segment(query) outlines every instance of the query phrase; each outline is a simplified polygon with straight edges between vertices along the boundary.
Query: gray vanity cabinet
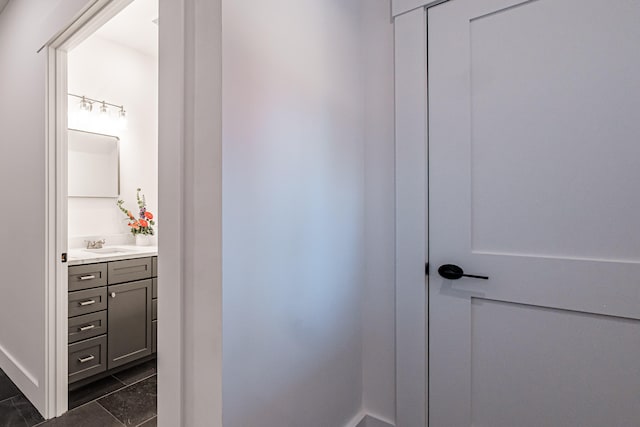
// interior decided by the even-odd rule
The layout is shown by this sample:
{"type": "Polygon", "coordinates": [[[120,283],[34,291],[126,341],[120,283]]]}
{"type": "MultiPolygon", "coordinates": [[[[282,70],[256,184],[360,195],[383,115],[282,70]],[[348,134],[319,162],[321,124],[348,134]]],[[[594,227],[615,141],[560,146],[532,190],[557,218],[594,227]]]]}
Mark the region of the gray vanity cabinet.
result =
{"type": "Polygon", "coordinates": [[[151,354],[152,350],[152,283],[150,279],[108,286],[108,369],[115,368],[151,354]]]}
{"type": "Polygon", "coordinates": [[[69,318],[68,322],[69,362],[69,384],[82,380],[91,381],[91,377],[131,363],[150,355],[156,351],[157,324],[157,256],[74,266],[69,266],[69,318]]]}

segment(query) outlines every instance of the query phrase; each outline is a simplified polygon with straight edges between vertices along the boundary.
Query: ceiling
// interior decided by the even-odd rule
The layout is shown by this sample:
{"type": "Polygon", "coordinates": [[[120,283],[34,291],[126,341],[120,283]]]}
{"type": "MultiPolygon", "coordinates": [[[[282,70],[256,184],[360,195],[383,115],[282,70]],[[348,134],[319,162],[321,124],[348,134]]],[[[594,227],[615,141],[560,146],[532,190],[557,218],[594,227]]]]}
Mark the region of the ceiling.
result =
{"type": "MultiPolygon", "coordinates": [[[[135,0],[121,12],[109,21],[94,34],[119,44],[124,45],[149,55],[156,57],[158,56],[158,25],[152,21],[158,18],[158,0],[135,0]]],[[[0,0],[0,5],[4,1],[0,0]]]]}

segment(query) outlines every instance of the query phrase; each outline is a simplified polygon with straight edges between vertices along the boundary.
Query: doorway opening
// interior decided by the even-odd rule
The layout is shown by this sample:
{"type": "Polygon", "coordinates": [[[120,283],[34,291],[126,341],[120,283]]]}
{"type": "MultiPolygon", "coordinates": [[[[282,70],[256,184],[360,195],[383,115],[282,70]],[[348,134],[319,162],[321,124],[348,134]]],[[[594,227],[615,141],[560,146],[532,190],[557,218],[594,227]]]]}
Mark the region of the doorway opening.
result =
{"type": "Polygon", "coordinates": [[[49,128],[50,150],[55,148],[55,155],[49,154],[49,207],[55,207],[55,215],[49,215],[49,252],[60,254],[60,259],[49,258],[49,309],[55,310],[55,322],[49,321],[47,416],[99,416],[106,413],[123,423],[154,425],[157,416],[156,363],[158,312],[158,256],[157,237],[163,216],[158,209],[158,0],[105,0],[96,2],[49,46],[49,128]]]}

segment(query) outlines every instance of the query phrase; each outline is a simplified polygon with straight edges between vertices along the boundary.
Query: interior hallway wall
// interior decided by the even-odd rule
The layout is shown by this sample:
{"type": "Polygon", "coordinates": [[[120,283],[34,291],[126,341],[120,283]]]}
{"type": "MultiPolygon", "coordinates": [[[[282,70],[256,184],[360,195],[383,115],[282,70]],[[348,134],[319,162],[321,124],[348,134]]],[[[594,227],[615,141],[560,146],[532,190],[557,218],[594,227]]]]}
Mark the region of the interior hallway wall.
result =
{"type": "Polygon", "coordinates": [[[2,274],[0,287],[0,366],[42,413],[45,409],[46,365],[45,302],[45,139],[46,51],[37,52],[56,32],[70,23],[86,4],[88,0],[13,0],[8,3],[0,16],[0,158],[0,193],[2,197],[0,213],[0,270],[2,274]]]}
{"type": "Polygon", "coordinates": [[[232,0],[223,2],[223,421],[225,427],[343,426],[362,408],[362,297],[364,286],[364,127],[360,0],[278,0],[267,2],[232,0]]]}
{"type": "Polygon", "coordinates": [[[393,99],[393,35],[389,0],[313,1],[301,2],[282,0],[265,4],[243,0],[223,3],[223,415],[225,426],[343,426],[357,413],[369,413],[391,423],[395,419],[394,308],[394,148],[393,99]]]}

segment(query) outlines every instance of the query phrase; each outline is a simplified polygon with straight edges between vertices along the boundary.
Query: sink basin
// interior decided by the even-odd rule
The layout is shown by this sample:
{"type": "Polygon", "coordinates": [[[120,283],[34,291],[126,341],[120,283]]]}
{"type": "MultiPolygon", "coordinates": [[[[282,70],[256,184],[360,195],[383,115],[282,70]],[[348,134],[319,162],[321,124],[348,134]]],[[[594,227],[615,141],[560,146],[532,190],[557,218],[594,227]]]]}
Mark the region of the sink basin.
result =
{"type": "Polygon", "coordinates": [[[96,249],[84,249],[85,252],[101,254],[115,254],[117,253],[132,252],[129,250],[116,247],[102,247],[104,248],[96,249]]]}

